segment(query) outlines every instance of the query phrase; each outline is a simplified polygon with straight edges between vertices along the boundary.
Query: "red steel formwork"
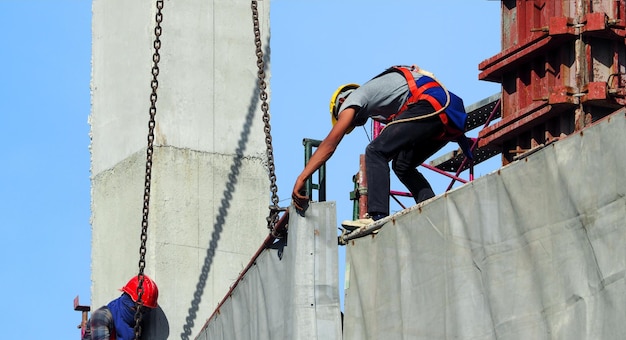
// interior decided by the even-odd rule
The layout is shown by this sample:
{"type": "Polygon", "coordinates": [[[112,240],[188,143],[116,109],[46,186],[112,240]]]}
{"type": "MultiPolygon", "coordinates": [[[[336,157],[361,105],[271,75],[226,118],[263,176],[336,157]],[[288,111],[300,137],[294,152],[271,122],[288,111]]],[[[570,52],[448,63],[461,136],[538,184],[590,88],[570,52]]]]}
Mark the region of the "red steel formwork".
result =
{"type": "Polygon", "coordinates": [[[626,41],[626,0],[502,0],[502,52],[480,63],[479,79],[502,83],[502,120],[480,131],[479,146],[500,146],[504,165],[520,154],[574,132],[607,115],[626,104],[626,41]]]}

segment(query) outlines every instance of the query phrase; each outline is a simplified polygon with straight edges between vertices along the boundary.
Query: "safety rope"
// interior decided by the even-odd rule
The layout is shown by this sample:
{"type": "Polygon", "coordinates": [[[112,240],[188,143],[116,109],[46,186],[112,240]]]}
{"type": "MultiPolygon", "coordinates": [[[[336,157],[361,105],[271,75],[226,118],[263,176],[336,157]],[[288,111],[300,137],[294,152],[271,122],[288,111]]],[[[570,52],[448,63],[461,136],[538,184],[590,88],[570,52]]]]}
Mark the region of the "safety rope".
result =
{"type": "Polygon", "coordinates": [[[134,317],[135,323],[134,329],[135,335],[135,339],[140,339],[141,335],[141,325],[143,304],[142,297],[144,292],[143,290],[146,248],[149,210],[152,163],[154,135],[157,95],[159,67],[160,56],[159,52],[161,45],[160,37],[162,33],[161,25],[163,18],[162,12],[164,0],[157,0],[156,5],[157,11],[155,17],[156,24],[154,29],[155,37],[153,44],[154,50],[152,61],[153,61],[152,72],[151,89],[149,115],[149,130],[147,138],[148,143],[146,152],[147,156],[146,163],[143,212],[139,254],[140,255],[139,264],[136,309],[134,317]]]}
{"type": "Polygon", "coordinates": [[[445,86],[431,73],[427,71],[421,69],[415,65],[412,65],[409,69],[416,72],[429,77],[435,81],[444,91],[446,94],[446,103],[438,110],[432,113],[418,116],[409,118],[399,119],[393,121],[386,124],[383,129],[391,125],[399,123],[412,121],[430,118],[438,115],[445,110],[446,110],[450,103],[450,96],[449,92],[445,86]]]}
{"type": "Polygon", "coordinates": [[[263,115],[266,149],[268,163],[270,186],[270,190],[272,194],[271,200],[272,204],[269,207],[269,214],[267,218],[267,227],[273,234],[280,210],[278,204],[279,200],[277,192],[278,190],[276,182],[275,166],[274,161],[272,141],[269,108],[267,101],[268,97],[266,90],[267,86],[265,79],[265,74],[264,70],[265,66],[264,60],[264,56],[262,48],[258,9],[257,6],[257,1],[252,1],[251,3],[254,34],[256,50],[258,73],[257,71],[258,78],[259,96],[262,102],[261,107],[263,115]]]}

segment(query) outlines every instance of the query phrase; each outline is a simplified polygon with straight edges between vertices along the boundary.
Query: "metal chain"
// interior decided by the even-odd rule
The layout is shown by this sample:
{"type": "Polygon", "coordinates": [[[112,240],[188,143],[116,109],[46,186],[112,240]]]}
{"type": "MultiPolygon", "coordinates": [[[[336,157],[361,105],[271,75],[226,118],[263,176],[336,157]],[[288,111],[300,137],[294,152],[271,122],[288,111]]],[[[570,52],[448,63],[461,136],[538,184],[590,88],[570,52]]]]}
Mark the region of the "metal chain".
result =
{"type": "Polygon", "coordinates": [[[140,339],[141,335],[141,325],[143,304],[142,297],[144,292],[143,290],[147,234],[149,210],[152,163],[154,135],[157,95],[159,67],[160,56],[159,52],[161,45],[160,37],[162,33],[161,25],[163,17],[162,12],[164,0],[157,0],[156,3],[157,12],[155,17],[156,25],[154,31],[155,35],[155,39],[153,43],[154,50],[152,72],[151,89],[149,115],[150,117],[148,126],[149,130],[147,140],[145,182],[142,225],[139,254],[140,253],[137,294],[136,309],[134,318],[135,322],[134,330],[135,334],[135,339],[140,339]]]}
{"type": "Polygon", "coordinates": [[[272,195],[271,199],[272,203],[269,207],[269,214],[267,218],[268,228],[273,233],[275,224],[278,220],[278,214],[280,210],[278,206],[279,198],[278,198],[273,150],[270,121],[269,106],[267,102],[268,96],[266,91],[267,85],[265,81],[265,74],[264,70],[265,66],[261,40],[259,17],[257,5],[257,1],[252,1],[251,5],[255,39],[258,73],[259,96],[262,101],[261,108],[263,115],[265,138],[266,142],[270,184],[270,188],[272,195]]]}

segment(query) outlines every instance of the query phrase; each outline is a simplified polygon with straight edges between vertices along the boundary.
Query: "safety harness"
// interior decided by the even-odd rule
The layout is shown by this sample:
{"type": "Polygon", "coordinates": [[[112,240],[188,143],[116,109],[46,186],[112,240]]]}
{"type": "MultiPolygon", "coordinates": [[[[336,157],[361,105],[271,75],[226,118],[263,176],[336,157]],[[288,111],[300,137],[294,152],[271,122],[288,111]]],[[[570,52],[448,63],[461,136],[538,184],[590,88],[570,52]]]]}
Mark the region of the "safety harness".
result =
{"type": "Polygon", "coordinates": [[[469,158],[473,158],[469,145],[468,139],[464,134],[464,129],[467,117],[463,107],[458,107],[459,103],[463,103],[460,99],[446,89],[433,75],[414,66],[409,67],[403,66],[393,66],[382,74],[392,71],[399,71],[405,78],[409,87],[410,95],[398,112],[389,116],[387,126],[392,124],[428,118],[437,115],[442,122],[444,127],[444,131],[434,139],[444,141],[456,141],[461,147],[465,155],[469,158]],[[431,104],[435,112],[428,114],[415,117],[400,119],[395,119],[412,105],[424,100],[431,104]],[[415,71],[423,75],[416,80],[411,71],[415,71]],[[451,100],[452,95],[455,100],[451,100]]]}

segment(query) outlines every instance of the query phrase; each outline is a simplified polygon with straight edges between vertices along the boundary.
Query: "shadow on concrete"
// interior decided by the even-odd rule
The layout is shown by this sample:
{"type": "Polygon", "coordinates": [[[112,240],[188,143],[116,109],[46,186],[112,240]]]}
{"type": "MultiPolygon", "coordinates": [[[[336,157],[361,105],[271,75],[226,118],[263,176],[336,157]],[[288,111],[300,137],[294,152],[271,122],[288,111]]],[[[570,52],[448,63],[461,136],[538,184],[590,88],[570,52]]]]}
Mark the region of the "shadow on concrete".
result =
{"type": "MultiPolygon", "coordinates": [[[[188,340],[191,335],[205,287],[207,278],[210,271],[215,253],[230,205],[232,198],[232,193],[235,191],[245,150],[249,139],[250,131],[251,126],[260,101],[260,88],[257,86],[251,97],[249,106],[233,158],[224,192],[215,222],[211,239],[209,243],[199,279],[191,303],[183,330],[181,334],[181,339],[188,340]]],[[[267,72],[267,65],[269,61],[268,54],[268,42],[267,40],[264,48],[265,66],[265,72],[267,72]]]]}

